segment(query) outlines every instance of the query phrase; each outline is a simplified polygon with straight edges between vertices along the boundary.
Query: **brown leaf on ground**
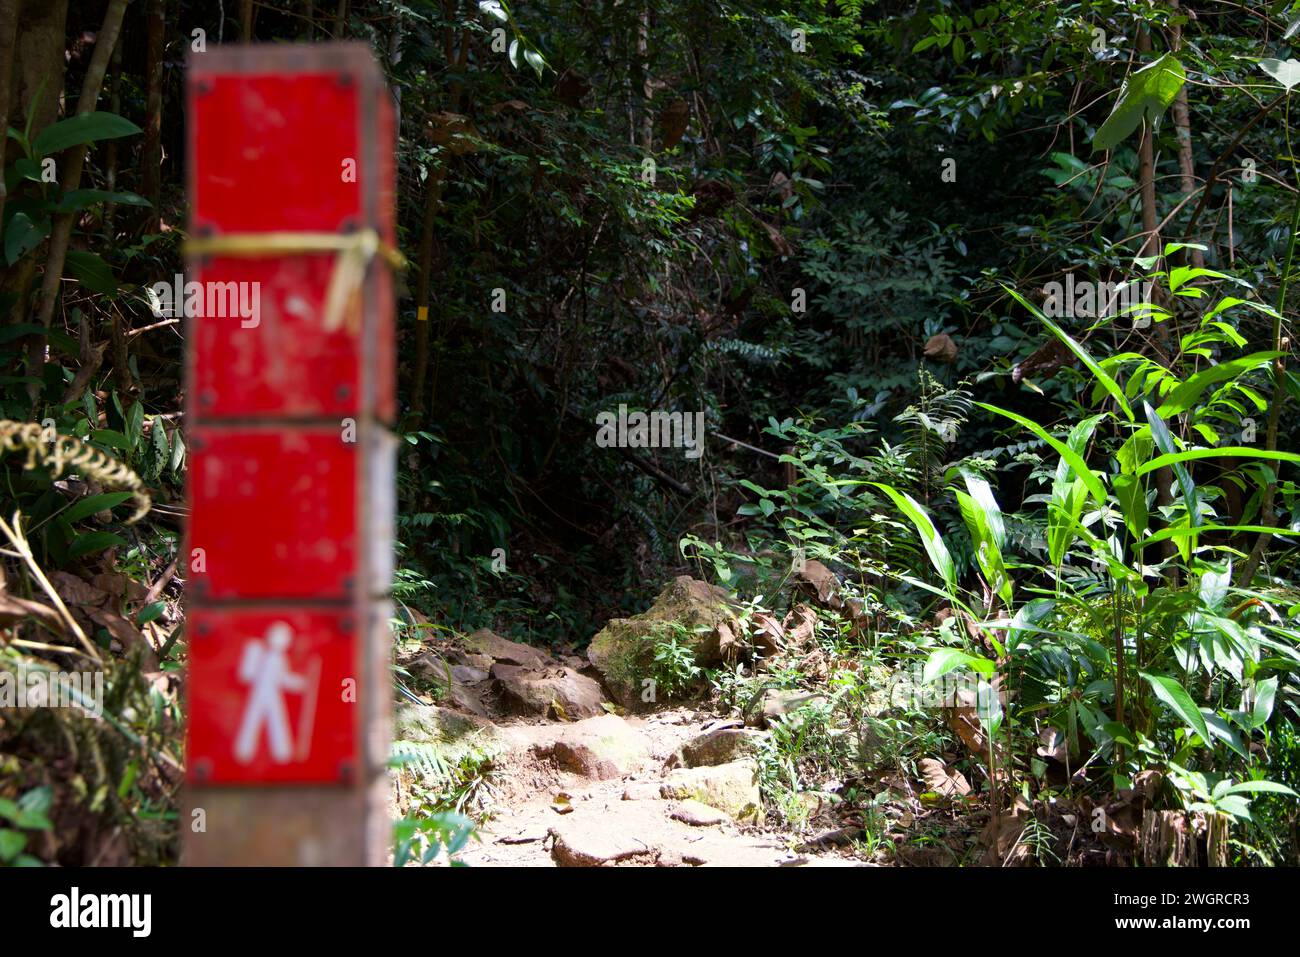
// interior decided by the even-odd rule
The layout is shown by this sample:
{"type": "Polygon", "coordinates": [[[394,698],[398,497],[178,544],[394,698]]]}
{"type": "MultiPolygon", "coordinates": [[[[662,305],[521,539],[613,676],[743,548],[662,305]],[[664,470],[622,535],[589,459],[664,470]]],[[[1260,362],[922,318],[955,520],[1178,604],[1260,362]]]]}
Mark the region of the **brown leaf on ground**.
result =
{"type": "Polygon", "coordinates": [[[141,659],[141,667],[143,671],[160,671],[156,652],[138,629],[122,616],[106,609],[87,609],[87,615],[92,621],[108,630],[109,634],[121,645],[124,651],[130,652],[138,648],[141,659]]]}
{"type": "Polygon", "coordinates": [[[25,599],[0,591],[0,626],[6,627],[11,626],[29,617],[34,618],[62,633],[65,629],[63,621],[55,609],[36,601],[25,599]]]}
{"type": "Polygon", "coordinates": [[[46,575],[64,603],[70,606],[79,606],[84,608],[105,606],[111,600],[112,595],[72,574],[61,571],[53,571],[46,575]]]}
{"type": "Polygon", "coordinates": [[[754,640],[763,658],[769,660],[776,657],[785,649],[786,641],[785,631],[780,623],[773,617],[765,613],[758,613],[753,617],[756,628],[754,634],[754,640]]]}
{"type": "Polygon", "coordinates": [[[1041,730],[1039,734],[1039,739],[1041,743],[1036,752],[1039,756],[1065,764],[1068,758],[1068,742],[1062,733],[1054,727],[1048,727],[1041,730]]]}
{"type": "Polygon", "coordinates": [[[799,579],[811,587],[812,592],[819,602],[837,610],[842,604],[839,594],[839,583],[833,572],[818,560],[805,560],[798,572],[799,579]]]}
{"type": "Polygon", "coordinates": [[[980,843],[987,849],[981,862],[982,866],[1024,866],[1032,863],[1029,849],[1020,839],[1029,820],[1033,815],[1033,809],[1023,795],[1017,793],[1010,808],[999,812],[992,817],[980,835],[980,843]]]}
{"type": "Polygon", "coordinates": [[[743,648],[741,643],[737,638],[729,622],[721,622],[716,627],[716,633],[718,641],[719,653],[723,660],[729,663],[733,663],[738,659],[743,648]]]}
{"type": "Polygon", "coordinates": [[[801,649],[807,646],[813,638],[817,621],[816,613],[805,604],[799,604],[787,614],[782,624],[785,635],[787,647],[793,649],[801,649]]]}
{"type": "Polygon", "coordinates": [[[971,785],[959,771],[949,768],[941,760],[926,758],[917,763],[927,789],[949,798],[963,797],[971,792],[971,785]]]}
{"type": "Polygon", "coordinates": [[[148,593],[148,589],[140,583],[119,572],[105,572],[94,575],[90,580],[90,584],[116,598],[124,598],[129,601],[143,601],[148,593]]]}

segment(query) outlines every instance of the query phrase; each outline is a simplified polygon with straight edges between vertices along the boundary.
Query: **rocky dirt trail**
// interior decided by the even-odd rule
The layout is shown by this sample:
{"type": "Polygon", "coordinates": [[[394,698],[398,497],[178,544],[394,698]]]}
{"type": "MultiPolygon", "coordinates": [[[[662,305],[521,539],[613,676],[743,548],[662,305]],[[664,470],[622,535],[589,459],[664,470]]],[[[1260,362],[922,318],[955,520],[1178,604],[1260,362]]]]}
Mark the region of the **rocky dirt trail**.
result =
{"type": "Polygon", "coordinates": [[[470,846],[459,859],[480,866],[790,866],[855,863],[833,856],[797,852],[798,839],[763,827],[755,761],[738,755],[753,733],[688,710],[672,710],[642,718],[605,715],[563,725],[507,725],[498,729],[514,747],[500,769],[513,782],[506,787],[512,799],[480,831],[481,843],[470,846]],[[682,752],[693,755],[692,767],[682,766],[682,752]]]}
{"type": "MultiPolygon", "coordinates": [[[[615,621],[593,641],[589,659],[558,657],[482,630],[458,642],[427,648],[405,665],[410,673],[440,684],[438,704],[409,701],[398,710],[398,750],[434,749],[441,761],[453,766],[467,755],[490,756],[488,818],[458,859],[472,866],[848,866],[861,863],[836,851],[803,848],[800,838],[767,826],[759,789],[756,755],[767,732],[683,706],[636,712],[625,707],[641,703],[631,695],[647,628],[662,620],[695,622],[714,613],[715,597],[703,583],[678,578],[644,616],[615,621]],[[610,687],[622,702],[610,702],[605,693],[610,687]],[[608,661],[616,659],[611,682],[608,661]]],[[[395,802],[400,815],[420,785],[419,770],[406,767],[398,777],[395,802]]]]}

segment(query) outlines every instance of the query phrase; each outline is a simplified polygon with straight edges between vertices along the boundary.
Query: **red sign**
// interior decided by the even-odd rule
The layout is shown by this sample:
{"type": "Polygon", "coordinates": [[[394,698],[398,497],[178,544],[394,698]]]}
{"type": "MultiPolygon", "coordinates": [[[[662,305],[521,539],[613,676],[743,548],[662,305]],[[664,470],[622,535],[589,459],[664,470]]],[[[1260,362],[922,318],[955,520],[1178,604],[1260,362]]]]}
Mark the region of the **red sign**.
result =
{"type": "Polygon", "coordinates": [[[203,549],[203,571],[192,575],[195,594],[207,600],[273,598],[348,598],[352,593],[357,572],[357,501],[359,444],[346,441],[339,426],[285,428],[273,425],[256,428],[192,428],[189,467],[192,544],[203,549]]]}
{"type": "MultiPolygon", "coordinates": [[[[342,816],[358,813],[386,771],[389,686],[386,595],[392,551],[392,441],[385,428],[394,415],[393,279],[384,256],[393,243],[394,116],[382,75],[363,44],[225,48],[191,56],[189,78],[190,273],[167,297],[184,311],[189,348],[187,407],[189,431],[189,640],[187,770],[191,786],[331,785],[342,816]]],[[[221,858],[221,839],[192,844],[199,859],[221,858]]]]}
{"type": "Polygon", "coordinates": [[[287,608],[243,610],[195,608],[189,614],[190,643],[188,680],[191,686],[189,728],[190,780],[198,783],[241,782],[268,783],[350,783],[357,775],[358,705],[359,683],[356,650],[360,629],[352,613],[287,608]]]}

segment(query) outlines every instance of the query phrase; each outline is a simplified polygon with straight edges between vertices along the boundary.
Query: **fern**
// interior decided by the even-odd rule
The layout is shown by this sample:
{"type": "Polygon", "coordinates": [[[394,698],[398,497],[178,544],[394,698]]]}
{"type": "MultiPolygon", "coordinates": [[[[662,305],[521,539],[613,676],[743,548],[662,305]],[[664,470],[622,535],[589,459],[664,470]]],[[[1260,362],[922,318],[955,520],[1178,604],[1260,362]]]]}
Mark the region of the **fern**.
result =
{"type": "Polygon", "coordinates": [[[923,496],[928,502],[933,488],[940,487],[949,445],[954,442],[968,418],[972,407],[972,397],[964,382],[952,389],[945,388],[923,367],[918,370],[920,392],[917,403],[909,406],[893,420],[903,427],[902,445],[909,463],[917,471],[923,496]]]}

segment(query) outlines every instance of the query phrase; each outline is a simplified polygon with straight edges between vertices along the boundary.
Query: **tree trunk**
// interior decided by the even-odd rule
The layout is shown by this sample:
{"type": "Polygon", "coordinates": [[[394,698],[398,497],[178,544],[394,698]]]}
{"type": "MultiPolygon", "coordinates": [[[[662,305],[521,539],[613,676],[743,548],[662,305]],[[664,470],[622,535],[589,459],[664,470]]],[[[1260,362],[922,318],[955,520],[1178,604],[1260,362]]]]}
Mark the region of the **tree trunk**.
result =
{"type": "MultiPolygon", "coordinates": [[[[117,42],[128,0],[110,0],[83,83],[77,103],[77,115],[83,115],[94,111],[113,49],[117,42]]],[[[74,222],[74,213],[68,213],[54,217],[38,306],[38,323],[47,330],[51,325],[74,222]]],[[[83,144],[70,147],[64,154],[65,160],[61,178],[61,188],[66,192],[78,188],[88,147],[83,144]]],[[[29,374],[39,378],[45,360],[46,336],[42,333],[32,337],[28,355],[29,374]]],[[[27,387],[29,396],[34,406],[39,394],[39,384],[34,382],[27,387]]]]}
{"type": "MultiPolygon", "coordinates": [[[[0,131],[6,131],[8,127],[10,81],[14,68],[14,58],[17,29],[17,0],[0,0],[0,131]]],[[[0,222],[3,222],[3,215],[6,198],[6,191],[2,175],[0,178],[0,222]]],[[[0,147],[0,160],[3,160],[4,149],[0,147]]],[[[0,161],[0,168],[8,165],[0,161]]]]}
{"type": "Polygon", "coordinates": [[[149,0],[148,11],[147,58],[146,62],[147,82],[146,112],[142,153],[142,194],[153,205],[146,214],[141,228],[144,233],[158,232],[160,228],[161,174],[162,153],[161,148],[161,124],[163,100],[162,90],[164,46],[166,19],[166,0],[149,0]]]}
{"type": "Polygon", "coordinates": [[[433,263],[434,235],[436,216],[441,204],[442,187],[445,174],[445,165],[431,172],[427,189],[419,252],[416,304],[418,309],[425,309],[425,317],[422,321],[417,319],[415,367],[411,396],[412,410],[417,413],[423,413],[425,406],[424,392],[428,369],[431,318],[429,314],[429,290],[433,263]]]}
{"type": "MultiPolygon", "coordinates": [[[[112,74],[110,85],[109,110],[115,114],[121,115],[122,44],[116,44],[110,61],[112,74]]],[[[114,138],[105,143],[105,187],[110,192],[115,191],[117,186],[118,152],[118,140],[114,138]]],[[[104,208],[104,231],[111,243],[115,237],[116,203],[106,202],[104,208]]]]}

